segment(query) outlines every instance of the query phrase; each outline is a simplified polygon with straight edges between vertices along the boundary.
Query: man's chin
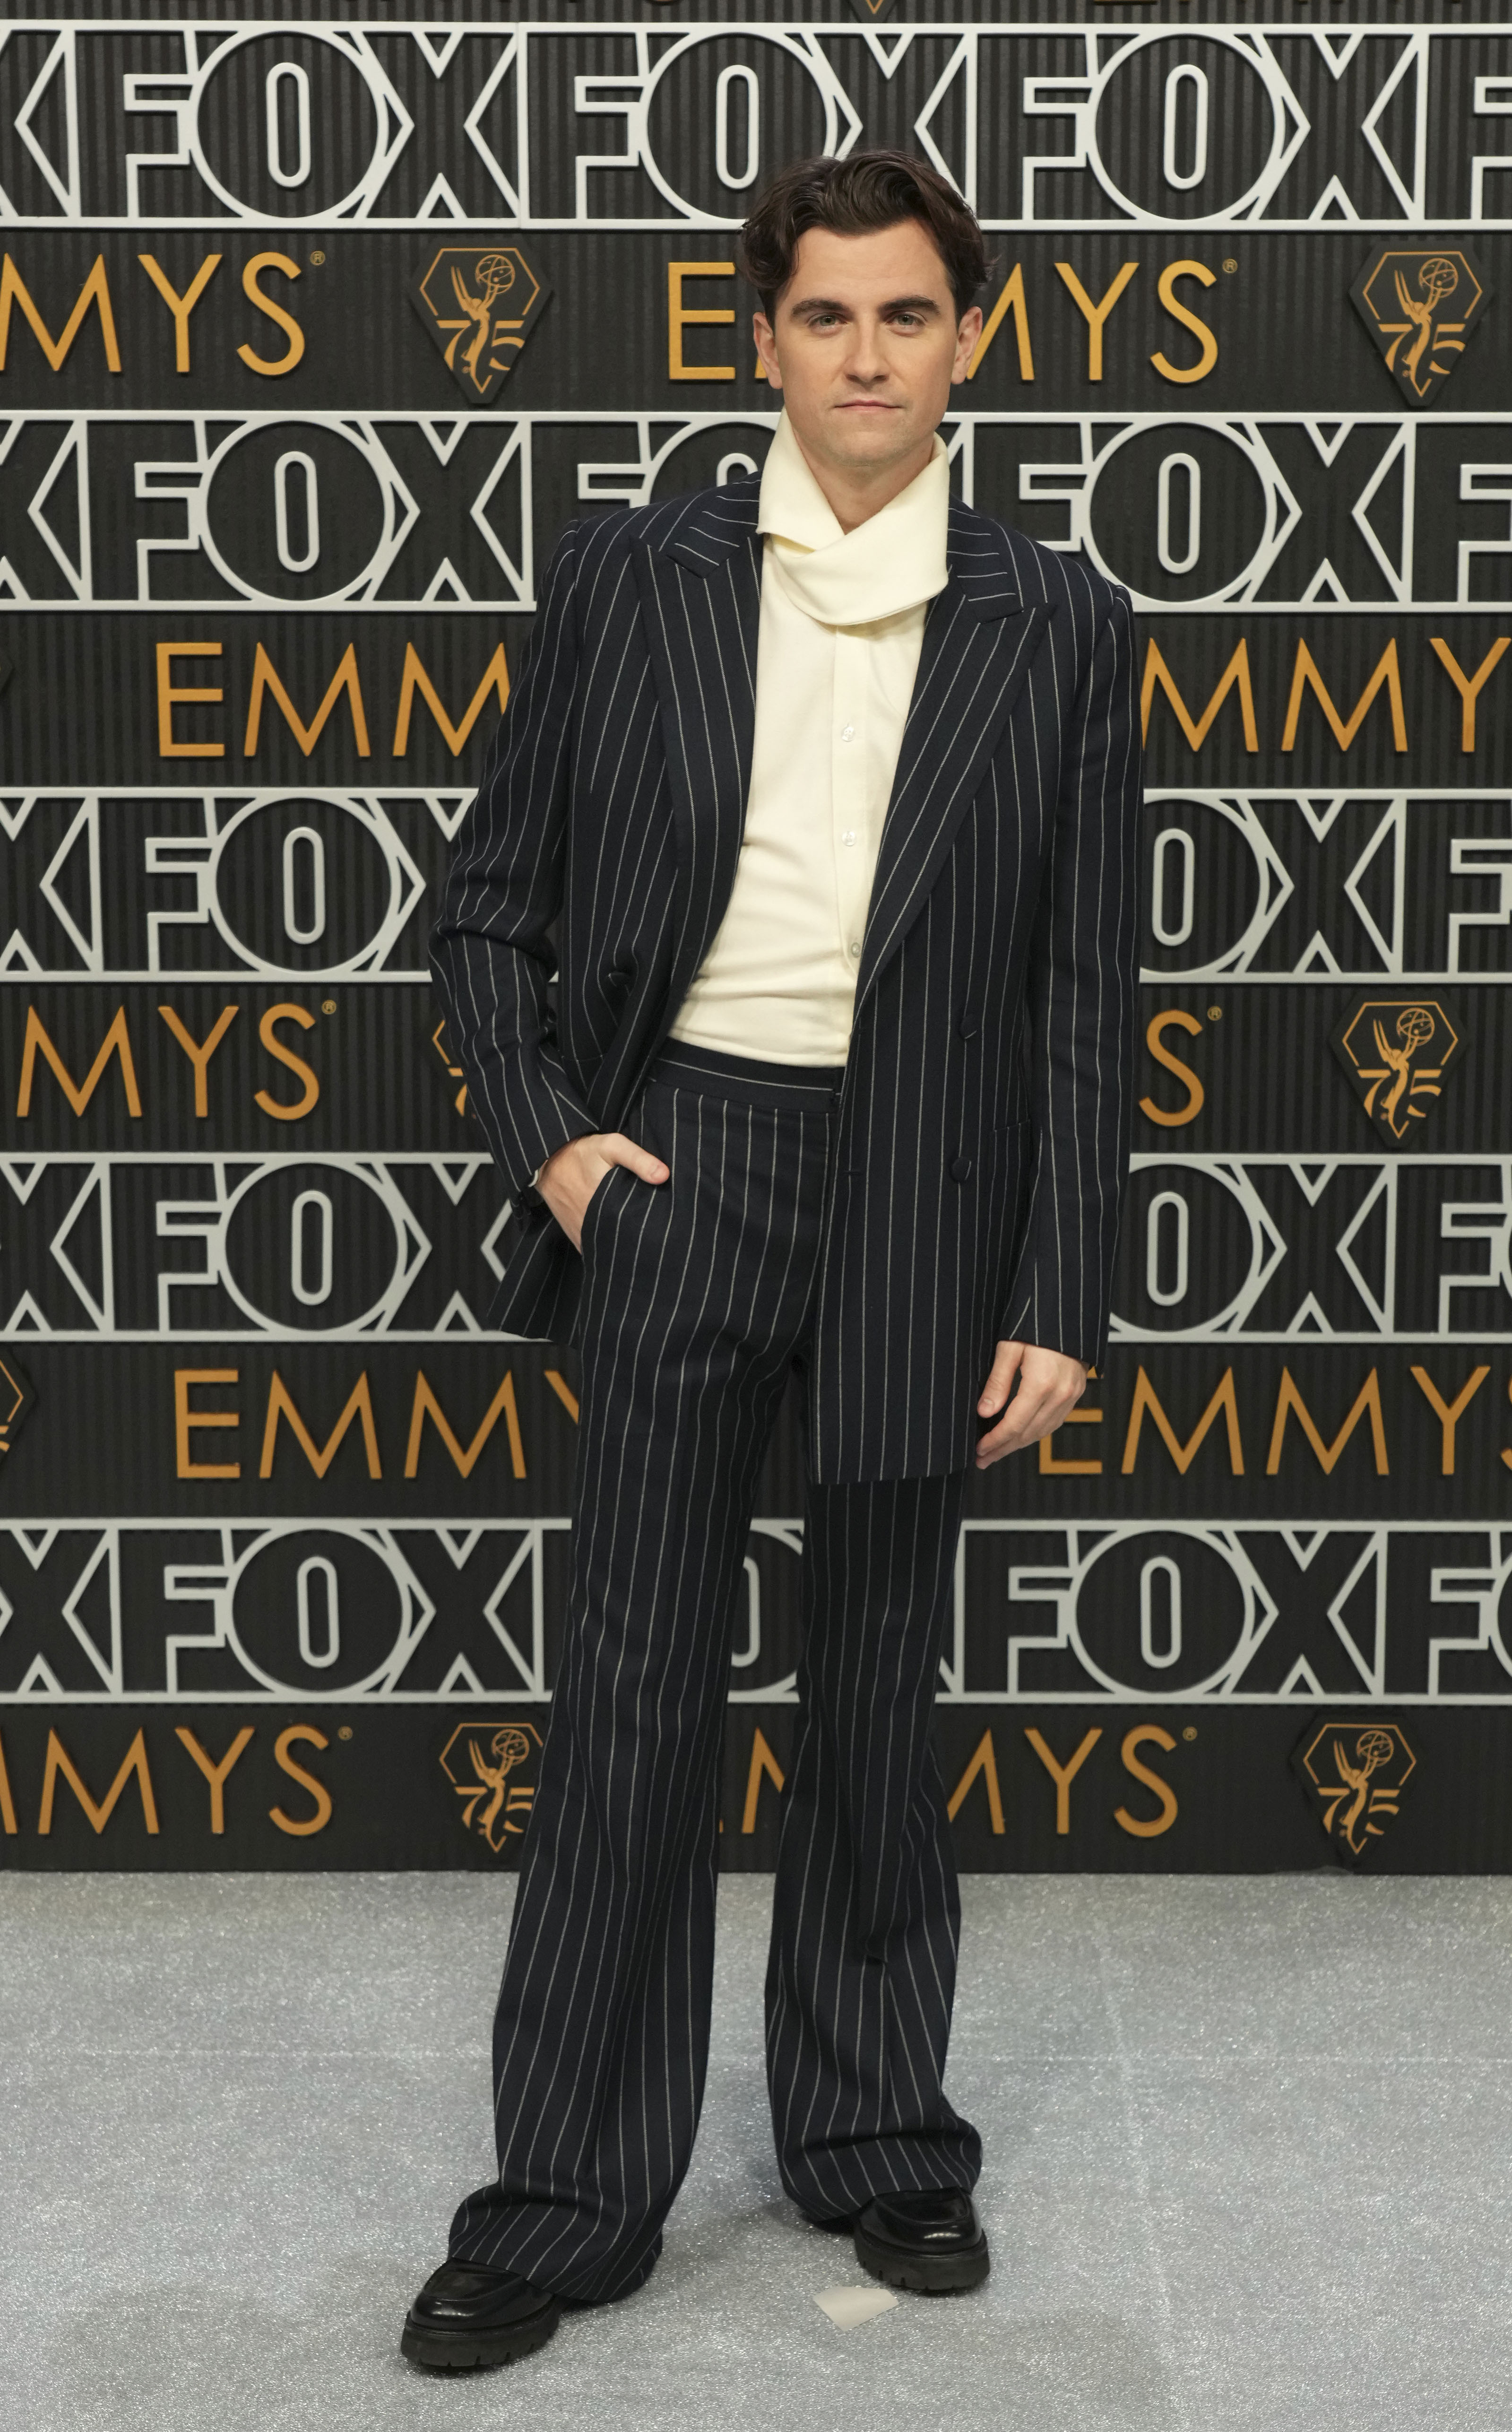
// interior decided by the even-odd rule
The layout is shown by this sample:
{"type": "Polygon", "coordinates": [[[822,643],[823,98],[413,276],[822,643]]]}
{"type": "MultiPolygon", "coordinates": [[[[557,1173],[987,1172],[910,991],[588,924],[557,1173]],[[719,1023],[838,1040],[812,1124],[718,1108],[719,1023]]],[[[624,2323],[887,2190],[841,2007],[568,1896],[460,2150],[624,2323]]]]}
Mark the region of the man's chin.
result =
{"type": "Polygon", "coordinates": [[[841,409],[825,424],[824,448],[835,464],[856,471],[881,469],[905,460],[918,446],[918,437],[911,418],[898,414],[880,414],[841,409]]]}
{"type": "Polygon", "coordinates": [[[884,435],[895,444],[899,435],[911,431],[913,416],[899,410],[846,406],[833,409],[828,418],[831,430],[844,433],[865,433],[877,436],[884,435]]]}

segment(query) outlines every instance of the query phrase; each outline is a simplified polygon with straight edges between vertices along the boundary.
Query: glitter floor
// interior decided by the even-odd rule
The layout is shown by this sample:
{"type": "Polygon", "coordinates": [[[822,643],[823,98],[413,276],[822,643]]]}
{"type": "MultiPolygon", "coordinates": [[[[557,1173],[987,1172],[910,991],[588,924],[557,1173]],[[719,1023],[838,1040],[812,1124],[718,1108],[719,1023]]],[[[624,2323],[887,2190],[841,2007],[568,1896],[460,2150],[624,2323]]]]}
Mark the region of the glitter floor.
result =
{"type": "Polygon", "coordinates": [[[1345,2421],[1383,2432],[1478,2431],[1512,2418],[1512,2331],[1508,2327],[1512,1882],[1285,1879],[970,1879],[950,2091],[983,2130],[994,2277],[971,2299],[915,2300],[839,2331],[813,2299],[863,2277],[846,2242],[803,2225],[778,2189],[765,2127],[758,2018],[768,1880],[726,1879],[713,2061],[700,2145],[652,2282],[625,2305],[569,2315],[547,2351],[504,2373],[438,2383],[402,2365],[396,2339],[408,2294],[439,2257],[452,2199],[487,2170],[487,2028],[510,1889],[479,1876],[0,1877],[0,2029],[6,2054],[0,2157],[0,2424],[10,2432],[372,2432],[526,2424],[535,2432],[1280,2432],[1345,2421]]]}

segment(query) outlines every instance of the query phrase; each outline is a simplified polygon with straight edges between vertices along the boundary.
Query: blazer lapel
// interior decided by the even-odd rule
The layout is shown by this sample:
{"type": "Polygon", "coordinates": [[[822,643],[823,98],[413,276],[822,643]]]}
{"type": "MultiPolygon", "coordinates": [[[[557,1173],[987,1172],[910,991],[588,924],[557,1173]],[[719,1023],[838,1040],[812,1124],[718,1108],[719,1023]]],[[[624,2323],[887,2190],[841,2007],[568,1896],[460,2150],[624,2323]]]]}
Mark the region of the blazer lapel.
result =
{"type": "Polygon", "coordinates": [[[727,907],[737,866],[752,758],[763,542],[756,529],[760,492],[759,479],[697,494],[634,555],[643,617],[649,643],[668,768],[680,885],[666,1021],[674,1019],[727,907]]]}
{"type": "Polygon", "coordinates": [[[984,517],[952,500],[948,550],[949,581],[930,607],[874,880],[857,988],[857,1010],[918,913],[944,862],[958,825],[978,788],[1049,621],[1049,606],[1023,603],[1011,560],[996,530],[984,517]]]}

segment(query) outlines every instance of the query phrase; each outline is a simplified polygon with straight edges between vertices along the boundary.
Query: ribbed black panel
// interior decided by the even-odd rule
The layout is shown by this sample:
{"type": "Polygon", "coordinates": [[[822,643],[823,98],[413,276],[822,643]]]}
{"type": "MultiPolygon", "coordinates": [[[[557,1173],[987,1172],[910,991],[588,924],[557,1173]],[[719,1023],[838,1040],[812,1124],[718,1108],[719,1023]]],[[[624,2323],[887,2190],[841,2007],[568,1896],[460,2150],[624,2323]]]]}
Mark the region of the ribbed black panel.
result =
{"type": "MultiPolygon", "coordinates": [[[[776,405],[756,366],[733,239],[762,176],[798,148],[932,145],[989,227],[990,306],[1019,281],[947,426],[958,493],[1133,592],[1149,721],[1140,1103],[1107,1362],[1054,1444],[972,1482],[937,1722],[964,1854],[976,1866],[1268,1866],[1328,1858],[1303,1760],[1321,1724],[1394,1733],[1380,1863],[1410,1869],[1508,1865],[1502,1734],[1512,1688],[1502,1528],[1512,1476],[1512,29],[1486,0],[1422,0],[1315,25],[1316,9],[1168,0],[1128,11],[1033,0],[1009,21],[928,0],[553,8],[174,8],[146,1],[13,26],[0,49],[0,243],[8,315],[0,395],[0,1846],[21,1865],[499,1865],[518,1841],[464,1823],[467,1739],[543,1719],[564,1585],[579,1370],[570,1355],[486,1333],[510,1222],[428,980],[426,946],[456,830],[536,618],[539,583],[560,527],[760,468],[776,405]],[[1452,260],[1467,342],[1409,394],[1352,296],[1380,252],[1452,260]],[[523,343],[484,402],[451,368],[424,297],[503,250],[523,343]],[[149,1834],[135,1776],[98,1834],[66,1783],[41,1832],[50,1731],[100,1800],[141,1728],[162,1830],[149,1834]],[[244,1709],[255,1729],[218,1836],[176,1722],[226,1748],[244,1709]],[[1034,1730],[1063,1763],[1095,1731],[1062,1835],[1034,1730]],[[327,1783],[330,1821],[311,1819],[289,1756],[327,1783]],[[1094,350],[1086,313],[1135,262],[1094,350]]],[[[727,1864],[769,1863],[792,1739],[800,1447],[790,1408],[765,1475],[737,1646],[724,1812],[727,1864]]]]}

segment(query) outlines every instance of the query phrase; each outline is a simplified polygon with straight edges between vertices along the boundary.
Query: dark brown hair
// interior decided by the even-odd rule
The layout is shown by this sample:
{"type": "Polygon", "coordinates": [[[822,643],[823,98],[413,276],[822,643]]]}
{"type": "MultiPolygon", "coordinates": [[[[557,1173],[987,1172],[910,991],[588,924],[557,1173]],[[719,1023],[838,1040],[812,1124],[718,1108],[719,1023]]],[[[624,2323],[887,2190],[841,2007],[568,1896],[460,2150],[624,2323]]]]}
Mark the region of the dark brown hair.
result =
{"type": "Polygon", "coordinates": [[[970,307],[988,274],[983,235],[975,216],[952,186],[925,160],[895,149],[873,148],[838,160],[822,156],[792,163],[777,173],[743,228],[740,240],[741,268],[760,296],[764,312],[772,319],[779,297],[792,277],[799,239],[809,228],[823,228],[843,235],[869,233],[914,220],[921,225],[942,257],[959,317],[970,307]]]}

